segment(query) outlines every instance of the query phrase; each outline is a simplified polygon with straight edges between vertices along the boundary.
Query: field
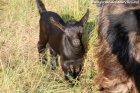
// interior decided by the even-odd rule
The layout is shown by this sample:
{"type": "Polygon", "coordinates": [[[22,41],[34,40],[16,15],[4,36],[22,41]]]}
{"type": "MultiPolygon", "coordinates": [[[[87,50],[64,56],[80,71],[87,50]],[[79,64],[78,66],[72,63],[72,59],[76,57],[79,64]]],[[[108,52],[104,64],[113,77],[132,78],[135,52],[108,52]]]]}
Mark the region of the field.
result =
{"type": "MultiPolygon", "coordinates": [[[[39,33],[39,15],[35,0],[0,0],[0,93],[98,93],[95,88],[94,81],[97,73],[95,67],[96,67],[95,60],[93,57],[94,52],[93,49],[93,45],[96,39],[97,21],[98,11],[99,11],[97,7],[96,6],[92,4],[93,0],[43,0],[47,10],[53,11],[58,13],[65,21],[72,19],[80,20],[80,19],[85,13],[88,7],[90,10],[90,14],[88,22],[86,26],[85,27],[85,31],[83,35],[83,40],[86,51],[84,65],[84,69],[80,78],[80,81],[77,81],[78,84],[73,87],[70,86],[64,79],[64,75],[62,71],[60,65],[55,71],[51,70],[50,64],[45,65],[45,66],[40,63],[38,59],[37,45],[39,33]]],[[[48,57],[49,59],[49,54],[48,57]]]]}

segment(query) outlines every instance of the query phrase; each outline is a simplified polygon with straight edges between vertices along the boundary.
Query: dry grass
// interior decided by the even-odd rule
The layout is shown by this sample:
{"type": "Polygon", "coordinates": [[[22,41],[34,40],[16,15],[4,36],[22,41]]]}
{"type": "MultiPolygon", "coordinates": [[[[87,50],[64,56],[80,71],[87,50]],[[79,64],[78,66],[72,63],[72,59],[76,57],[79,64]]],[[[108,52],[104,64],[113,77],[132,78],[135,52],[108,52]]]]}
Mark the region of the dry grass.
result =
{"type": "Polygon", "coordinates": [[[73,18],[79,20],[83,15],[86,11],[87,7],[89,7],[90,11],[90,16],[89,23],[86,25],[84,34],[83,35],[83,39],[87,52],[87,56],[85,56],[85,61],[84,70],[81,76],[81,80],[76,82],[79,84],[71,88],[68,84],[64,79],[61,67],[57,68],[57,70],[56,71],[52,71],[49,64],[45,66],[44,66],[39,62],[38,57],[37,49],[36,45],[38,41],[39,27],[38,23],[39,17],[38,11],[35,2],[35,0],[1,0],[0,3],[0,93],[96,93],[95,91],[93,82],[96,75],[94,68],[94,60],[93,56],[94,52],[92,47],[96,37],[95,33],[96,29],[96,21],[98,13],[98,11],[96,7],[92,4],[92,0],[44,0],[47,10],[49,10],[54,11],[58,13],[66,20],[73,19],[73,18]]]}

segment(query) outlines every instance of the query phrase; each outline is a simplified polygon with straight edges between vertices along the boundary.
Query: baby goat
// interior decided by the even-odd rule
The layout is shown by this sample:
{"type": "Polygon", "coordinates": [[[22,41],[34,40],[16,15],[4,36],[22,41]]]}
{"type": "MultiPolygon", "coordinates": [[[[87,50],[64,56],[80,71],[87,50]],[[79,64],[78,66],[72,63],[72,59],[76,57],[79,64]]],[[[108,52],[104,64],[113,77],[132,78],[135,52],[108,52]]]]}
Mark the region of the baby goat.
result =
{"type": "MultiPolygon", "coordinates": [[[[57,62],[57,54],[59,54],[61,58],[61,65],[63,70],[65,74],[65,78],[69,80],[69,76],[72,76],[75,80],[80,73],[83,66],[83,62],[84,48],[81,40],[83,29],[83,27],[87,22],[89,14],[89,10],[87,10],[87,13],[83,16],[81,20],[77,22],[78,21],[69,21],[66,23],[64,22],[60,16],[56,13],[49,11],[46,10],[44,5],[41,0],[36,0],[40,15],[40,32],[38,46],[38,52],[41,54],[45,52],[47,42],[50,46],[50,52],[52,57],[51,60],[52,68],[55,69],[57,62]]],[[[45,59],[44,55],[43,58],[44,59],[45,59]]],[[[43,62],[44,64],[44,61],[43,62]]]]}

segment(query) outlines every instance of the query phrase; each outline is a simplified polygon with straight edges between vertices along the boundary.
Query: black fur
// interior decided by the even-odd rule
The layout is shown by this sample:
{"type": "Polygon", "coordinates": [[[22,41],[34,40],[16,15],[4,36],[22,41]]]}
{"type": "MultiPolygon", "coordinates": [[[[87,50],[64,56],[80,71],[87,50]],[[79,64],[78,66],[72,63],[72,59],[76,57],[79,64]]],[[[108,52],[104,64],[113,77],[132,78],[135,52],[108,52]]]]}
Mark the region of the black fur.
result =
{"type": "Polygon", "coordinates": [[[139,61],[139,62],[136,61],[134,57],[131,53],[130,51],[132,47],[130,41],[130,39],[131,37],[127,35],[133,31],[136,31],[136,33],[140,33],[140,29],[136,29],[135,29],[133,25],[130,25],[129,27],[126,25],[121,23],[121,22],[125,22],[125,20],[129,20],[129,17],[134,17],[134,18],[133,22],[135,23],[139,23],[136,26],[139,28],[140,26],[139,21],[140,23],[139,17],[140,19],[140,14],[139,16],[140,10],[139,11],[135,11],[131,10],[126,12],[121,15],[112,15],[112,19],[111,17],[109,17],[111,26],[110,24],[110,26],[107,34],[108,35],[107,37],[108,41],[113,53],[117,55],[119,60],[120,60],[121,64],[123,65],[125,69],[128,73],[130,75],[134,74],[136,72],[140,70],[137,70],[137,66],[139,66],[140,60],[139,61]],[[114,17],[120,18],[121,21],[119,23],[119,20],[113,20],[116,18],[114,17]],[[111,21],[116,21],[115,22],[115,24],[112,24],[113,22],[111,21]],[[131,12],[132,14],[134,16],[131,16],[131,12]],[[121,18],[122,16],[122,20],[121,18]],[[120,17],[117,17],[118,16],[120,17]]]}
{"type": "MultiPolygon", "coordinates": [[[[88,19],[89,13],[89,11],[87,11],[87,12],[80,21],[69,21],[66,23],[64,22],[60,16],[56,13],[50,11],[46,11],[46,10],[43,3],[39,0],[36,0],[39,9],[40,15],[40,33],[38,45],[38,52],[41,54],[45,52],[47,42],[49,44],[51,49],[50,49],[52,57],[51,62],[54,70],[56,68],[54,67],[58,64],[57,61],[57,54],[59,54],[61,58],[61,65],[63,70],[65,74],[66,79],[69,79],[69,76],[72,76],[73,78],[77,78],[81,71],[83,66],[83,62],[84,48],[81,39],[82,37],[83,27],[86,23],[88,19]],[[72,70],[71,68],[72,65],[72,70]]],[[[43,58],[44,59],[45,59],[44,55],[43,58]]],[[[43,62],[44,64],[44,61],[43,62]]]]}

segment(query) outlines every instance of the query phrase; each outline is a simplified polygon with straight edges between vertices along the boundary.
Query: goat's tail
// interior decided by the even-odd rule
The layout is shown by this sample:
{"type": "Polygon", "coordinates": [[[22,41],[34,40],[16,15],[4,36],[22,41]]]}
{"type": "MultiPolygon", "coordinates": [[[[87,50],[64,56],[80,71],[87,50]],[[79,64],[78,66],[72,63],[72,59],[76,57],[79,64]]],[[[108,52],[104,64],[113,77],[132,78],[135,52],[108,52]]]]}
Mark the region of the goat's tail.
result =
{"type": "Polygon", "coordinates": [[[41,0],[36,0],[37,6],[39,10],[40,15],[41,14],[47,11],[45,7],[45,6],[41,0]]]}

